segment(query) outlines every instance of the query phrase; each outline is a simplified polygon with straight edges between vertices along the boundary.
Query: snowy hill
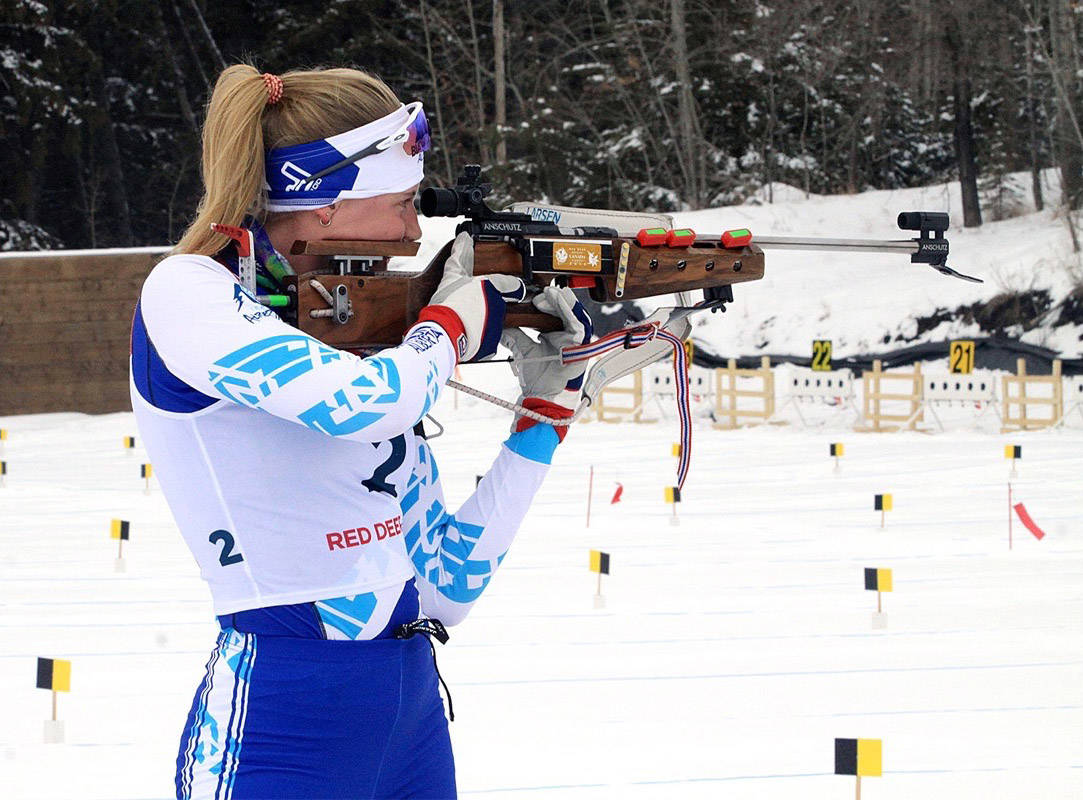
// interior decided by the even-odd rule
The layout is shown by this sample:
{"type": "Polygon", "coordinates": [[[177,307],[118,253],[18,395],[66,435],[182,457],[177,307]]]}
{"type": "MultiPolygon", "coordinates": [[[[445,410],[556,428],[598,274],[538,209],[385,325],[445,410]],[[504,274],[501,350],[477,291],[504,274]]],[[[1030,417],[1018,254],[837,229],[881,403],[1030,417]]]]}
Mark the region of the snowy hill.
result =
{"type": "MultiPolygon", "coordinates": [[[[905,239],[913,234],[895,228],[897,213],[912,210],[948,211],[954,224],[947,235],[951,245],[950,267],[985,280],[979,285],[942,276],[925,265],[911,265],[907,257],[814,252],[768,251],[765,279],[735,287],[736,302],[726,315],[703,316],[693,336],[724,356],[753,355],[766,352],[808,354],[813,338],[832,339],[836,357],[892,350],[907,344],[992,334],[1000,321],[988,304],[1005,293],[1024,296],[1018,316],[1027,323],[1003,328],[1000,333],[1074,357],[1083,354],[1083,322],[1077,309],[1073,322],[1061,305],[1083,280],[1083,260],[1071,251],[1071,240],[1064,220],[1048,210],[964,230],[958,182],[914,189],[866,192],[848,196],[806,196],[791,186],[773,186],[774,201],[677,214],[677,222],[703,232],[746,227],[761,235],[789,234],[813,237],[905,239]],[[982,325],[972,313],[985,307],[988,319],[982,325]],[[1032,310],[1026,301],[1035,299],[1037,308],[1032,310]]],[[[1048,171],[1045,176],[1052,185],[1056,176],[1048,171]]]]}

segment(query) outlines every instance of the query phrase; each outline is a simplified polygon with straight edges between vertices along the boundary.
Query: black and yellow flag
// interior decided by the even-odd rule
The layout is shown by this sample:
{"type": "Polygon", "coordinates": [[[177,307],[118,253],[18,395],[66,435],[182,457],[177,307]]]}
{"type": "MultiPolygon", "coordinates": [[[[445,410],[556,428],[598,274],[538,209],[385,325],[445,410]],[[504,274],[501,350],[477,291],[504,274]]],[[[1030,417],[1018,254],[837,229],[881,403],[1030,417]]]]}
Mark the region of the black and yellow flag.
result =
{"type": "Polygon", "coordinates": [[[7,468],[6,461],[0,461],[0,475],[7,475],[7,468]]]}
{"type": "Polygon", "coordinates": [[[672,456],[679,458],[681,457],[681,443],[673,443],[672,445],[671,452],[672,456]]]}
{"type": "Polygon", "coordinates": [[[878,494],[874,496],[874,510],[889,511],[893,509],[893,499],[891,494],[878,494]]]}
{"type": "Polygon", "coordinates": [[[111,539],[130,540],[129,532],[130,525],[129,521],[114,519],[113,518],[111,526],[111,539]]]}
{"type": "Polygon", "coordinates": [[[681,493],[679,487],[665,487],[665,503],[679,503],[681,500],[681,493]]]}
{"type": "Polygon", "coordinates": [[[145,479],[149,479],[153,473],[153,469],[151,464],[146,463],[141,465],[141,477],[145,479]]]}
{"type": "Polygon", "coordinates": [[[610,560],[610,554],[600,551],[590,550],[590,571],[601,574],[609,574],[610,560]]]}
{"type": "Polygon", "coordinates": [[[124,447],[127,449],[133,449],[135,446],[135,437],[129,436],[125,436],[123,442],[124,440],[124,447]]]}
{"type": "Polygon", "coordinates": [[[1006,459],[1021,459],[1022,455],[1021,453],[1022,449],[1020,445],[1006,445],[1004,453],[1006,459]]]}
{"type": "Polygon", "coordinates": [[[865,568],[864,573],[865,589],[873,591],[888,592],[893,591],[892,569],[865,568]]]}
{"type": "Polygon", "coordinates": [[[37,660],[37,688],[55,691],[70,691],[71,662],[66,660],[41,658],[40,656],[37,660]]]}
{"type": "Polygon", "coordinates": [[[882,775],[882,740],[872,739],[837,739],[835,741],[835,774],[842,775],[869,776],[874,777],[882,775]]]}
{"type": "Polygon", "coordinates": [[[0,428],[0,441],[2,441],[7,440],[8,436],[8,431],[5,429],[0,428]]]}
{"type": "Polygon", "coordinates": [[[830,456],[835,457],[840,457],[844,455],[844,445],[841,443],[831,443],[830,446],[830,456]]]}

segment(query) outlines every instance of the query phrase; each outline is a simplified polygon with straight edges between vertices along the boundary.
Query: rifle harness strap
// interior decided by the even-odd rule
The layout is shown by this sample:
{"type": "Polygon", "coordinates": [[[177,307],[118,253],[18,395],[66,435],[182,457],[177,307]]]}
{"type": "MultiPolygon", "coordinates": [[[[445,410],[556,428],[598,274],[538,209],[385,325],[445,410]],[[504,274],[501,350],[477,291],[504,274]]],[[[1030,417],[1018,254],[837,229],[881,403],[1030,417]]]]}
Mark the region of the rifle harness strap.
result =
{"type": "MultiPolygon", "coordinates": [[[[678,463],[677,482],[678,490],[682,488],[689,469],[691,450],[691,415],[689,403],[687,355],[681,339],[666,329],[659,322],[655,321],[614,331],[588,344],[566,347],[560,352],[564,364],[580,362],[618,350],[633,349],[656,339],[662,339],[671,346],[673,353],[675,385],[677,389],[676,398],[680,422],[680,458],[678,463]]],[[[591,404],[590,397],[584,396],[570,418],[552,418],[450,379],[447,384],[455,389],[539,422],[552,425],[568,425],[578,420],[591,404]]]]}

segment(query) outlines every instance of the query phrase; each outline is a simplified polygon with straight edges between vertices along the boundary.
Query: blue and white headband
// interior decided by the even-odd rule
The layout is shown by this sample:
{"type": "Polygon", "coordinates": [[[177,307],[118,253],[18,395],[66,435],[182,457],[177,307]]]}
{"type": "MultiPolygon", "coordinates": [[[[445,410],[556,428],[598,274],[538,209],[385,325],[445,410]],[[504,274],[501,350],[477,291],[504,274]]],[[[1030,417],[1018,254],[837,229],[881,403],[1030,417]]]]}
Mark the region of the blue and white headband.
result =
{"type": "Polygon", "coordinates": [[[343,199],[364,198],[404,191],[420,183],[423,177],[424,153],[430,146],[431,136],[421,103],[416,101],[359,128],[316,141],[272,150],[265,157],[265,170],[269,212],[283,212],[322,208],[343,199]]]}

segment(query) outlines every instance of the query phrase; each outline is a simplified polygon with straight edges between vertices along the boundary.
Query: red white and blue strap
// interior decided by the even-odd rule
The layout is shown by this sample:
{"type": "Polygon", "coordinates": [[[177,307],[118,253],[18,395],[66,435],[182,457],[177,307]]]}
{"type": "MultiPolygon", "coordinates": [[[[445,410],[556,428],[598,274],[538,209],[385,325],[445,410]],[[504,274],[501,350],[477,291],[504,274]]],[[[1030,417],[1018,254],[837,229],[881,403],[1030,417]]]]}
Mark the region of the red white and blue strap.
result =
{"type": "MultiPolygon", "coordinates": [[[[678,464],[677,487],[682,489],[689,469],[691,449],[691,415],[689,403],[687,355],[681,339],[661,327],[658,322],[651,322],[612,332],[590,343],[563,348],[561,352],[562,363],[566,364],[584,361],[618,349],[633,349],[660,337],[672,345],[674,357],[674,373],[680,422],[680,456],[678,464]]],[[[571,417],[565,419],[550,417],[517,404],[507,402],[454,380],[448,380],[447,385],[539,422],[559,426],[565,426],[577,420],[588,407],[588,401],[584,398],[571,417]]]]}
{"type": "Polygon", "coordinates": [[[654,322],[612,332],[588,344],[567,347],[562,350],[562,361],[566,364],[586,360],[619,349],[631,349],[658,338],[668,341],[673,349],[674,376],[677,394],[677,402],[680,421],[680,451],[677,486],[682,488],[689,469],[691,448],[691,415],[689,403],[687,355],[681,339],[654,322]]]}
{"type": "Polygon", "coordinates": [[[689,401],[689,374],[686,351],[680,338],[663,329],[659,329],[658,336],[671,343],[673,351],[674,376],[677,394],[677,403],[680,420],[680,452],[678,465],[677,488],[682,489],[689,469],[691,450],[691,415],[689,401]]]}
{"type": "Polygon", "coordinates": [[[658,323],[648,323],[638,326],[614,331],[586,344],[566,347],[561,350],[562,363],[567,364],[583,361],[596,357],[617,349],[632,349],[653,340],[658,334],[659,330],[658,323]]]}

